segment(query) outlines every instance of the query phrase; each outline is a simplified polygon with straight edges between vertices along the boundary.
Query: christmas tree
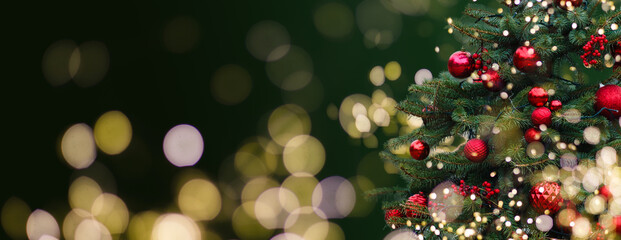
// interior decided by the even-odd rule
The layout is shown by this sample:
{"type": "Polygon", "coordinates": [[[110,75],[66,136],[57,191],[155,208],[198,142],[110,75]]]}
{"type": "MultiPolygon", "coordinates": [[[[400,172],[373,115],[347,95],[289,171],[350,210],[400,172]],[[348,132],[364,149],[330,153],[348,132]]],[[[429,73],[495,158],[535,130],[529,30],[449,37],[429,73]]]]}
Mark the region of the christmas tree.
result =
{"type": "Polygon", "coordinates": [[[448,32],[463,42],[463,50],[453,53],[448,62],[448,71],[436,78],[410,87],[408,96],[397,105],[398,110],[423,120],[424,126],[405,135],[389,140],[380,156],[398,167],[406,184],[390,188],[375,189],[368,195],[382,199],[387,226],[399,233],[414,235],[421,239],[614,239],[621,231],[621,172],[616,153],[621,150],[621,131],[619,120],[621,113],[621,71],[616,69],[621,63],[621,33],[617,24],[621,19],[621,11],[617,10],[611,0],[498,0],[494,7],[477,3],[469,4],[459,20],[447,18],[448,32]],[[395,150],[409,145],[410,156],[397,154],[395,150]]]}

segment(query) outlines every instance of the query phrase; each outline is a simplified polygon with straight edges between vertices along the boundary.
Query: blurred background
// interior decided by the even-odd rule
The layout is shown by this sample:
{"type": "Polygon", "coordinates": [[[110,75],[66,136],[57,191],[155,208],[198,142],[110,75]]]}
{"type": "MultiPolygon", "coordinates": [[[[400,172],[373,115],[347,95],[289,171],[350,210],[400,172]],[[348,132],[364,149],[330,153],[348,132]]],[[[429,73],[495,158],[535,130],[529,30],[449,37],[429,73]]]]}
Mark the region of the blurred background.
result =
{"type": "MultiPolygon", "coordinates": [[[[387,233],[380,204],[364,200],[364,190],[403,184],[396,169],[377,157],[385,140],[421,126],[419,121],[396,112],[393,105],[405,97],[408,85],[426,80],[445,70],[447,58],[462,45],[445,28],[447,17],[459,17],[466,1],[450,0],[373,0],[351,1],[326,0],[208,1],[71,1],[19,2],[3,3],[2,74],[2,166],[0,172],[2,239],[192,239],[382,239],[387,233]]],[[[405,147],[396,153],[407,154],[405,147]]]]}

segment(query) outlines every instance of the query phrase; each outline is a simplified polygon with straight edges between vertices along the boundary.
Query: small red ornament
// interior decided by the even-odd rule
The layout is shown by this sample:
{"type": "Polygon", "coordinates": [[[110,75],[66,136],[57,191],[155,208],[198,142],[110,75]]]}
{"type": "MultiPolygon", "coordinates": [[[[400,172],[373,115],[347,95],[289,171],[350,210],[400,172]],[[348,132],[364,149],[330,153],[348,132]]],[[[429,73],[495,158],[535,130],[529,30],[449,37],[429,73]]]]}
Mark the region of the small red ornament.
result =
{"type": "Polygon", "coordinates": [[[544,124],[548,127],[551,123],[551,110],[546,107],[540,107],[536,109],[535,109],[532,114],[531,116],[531,120],[534,125],[537,126],[544,124]]]}
{"type": "Polygon", "coordinates": [[[616,85],[606,85],[606,86],[599,88],[596,94],[595,110],[598,111],[603,108],[614,109],[619,111],[608,111],[604,110],[601,114],[607,117],[612,120],[614,118],[618,118],[621,114],[621,87],[616,85]]]}
{"type": "Polygon", "coordinates": [[[415,218],[423,216],[425,212],[427,205],[427,200],[424,196],[422,192],[420,192],[420,193],[412,195],[413,196],[409,197],[407,202],[406,203],[406,207],[405,211],[408,218],[415,218]]]}
{"type": "Polygon", "coordinates": [[[541,138],[541,131],[535,128],[531,128],[527,130],[526,131],[524,137],[527,142],[530,143],[535,141],[539,141],[541,138]]]}
{"type": "Polygon", "coordinates": [[[475,60],[472,58],[470,53],[462,51],[457,51],[450,56],[448,63],[448,69],[451,75],[457,78],[465,78],[471,75],[475,68],[475,60]]]}
{"type": "Polygon", "coordinates": [[[550,182],[544,181],[537,184],[531,188],[530,195],[530,203],[533,208],[538,212],[542,214],[547,210],[549,211],[547,214],[551,215],[555,213],[560,209],[560,205],[563,201],[562,197],[560,193],[560,186],[555,182],[550,182]]]}
{"type": "Polygon", "coordinates": [[[504,87],[504,81],[497,72],[493,70],[489,70],[481,76],[482,82],[484,87],[490,91],[496,92],[502,90],[504,87]]]}
{"type": "Polygon", "coordinates": [[[514,66],[519,70],[526,73],[531,73],[537,70],[537,64],[540,60],[539,55],[535,51],[535,49],[531,46],[520,46],[516,51],[513,58],[514,66]]]}
{"type": "Polygon", "coordinates": [[[483,140],[477,139],[470,139],[466,144],[464,148],[464,153],[466,158],[471,161],[477,163],[481,162],[485,160],[488,154],[488,150],[487,145],[483,140]]]}
{"type": "Polygon", "coordinates": [[[555,3],[561,8],[565,10],[576,8],[582,4],[582,0],[555,0],[555,3]],[[573,8],[569,8],[570,5],[573,8]]]}
{"type": "Polygon", "coordinates": [[[598,189],[600,195],[601,195],[608,200],[610,199],[612,195],[609,189],[606,185],[604,185],[600,187],[599,190],[598,189]]]}
{"type": "Polygon", "coordinates": [[[528,95],[528,99],[531,105],[538,107],[543,107],[548,100],[548,94],[546,90],[540,87],[534,87],[529,91],[528,95]]]}
{"type": "Polygon", "coordinates": [[[559,100],[554,100],[550,102],[550,109],[553,111],[557,111],[561,109],[562,109],[562,102],[559,100]]]}
{"type": "Polygon", "coordinates": [[[396,228],[399,225],[395,222],[398,222],[401,217],[402,219],[403,215],[399,209],[387,209],[385,212],[385,220],[388,225],[394,224],[396,228]]]}
{"type": "Polygon", "coordinates": [[[615,228],[615,232],[616,230],[617,234],[621,234],[621,216],[616,216],[614,217],[613,218],[613,225],[615,228]]]}
{"type": "Polygon", "coordinates": [[[429,145],[423,141],[419,140],[416,140],[411,143],[410,148],[410,153],[412,157],[413,158],[417,160],[422,160],[426,158],[429,154],[430,150],[429,145]]]}

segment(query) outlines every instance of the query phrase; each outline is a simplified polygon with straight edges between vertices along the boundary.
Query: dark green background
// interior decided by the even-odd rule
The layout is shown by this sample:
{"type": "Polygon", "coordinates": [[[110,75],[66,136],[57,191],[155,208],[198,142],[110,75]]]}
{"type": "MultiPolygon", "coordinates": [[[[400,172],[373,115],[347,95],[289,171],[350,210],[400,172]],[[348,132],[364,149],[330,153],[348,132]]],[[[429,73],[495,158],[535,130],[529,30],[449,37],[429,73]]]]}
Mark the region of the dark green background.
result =
{"type": "MultiPolygon", "coordinates": [[[[313,13],[319,5],[332,1],[288,0],[246,1],[113,1],[76,1],[6,2],[2,3],[1,72],[2,134],[0,175],[1,203],[11,196],[16,196],[27,202],[31,209],[41,208],[49,211],[61,222],[68,210],[67,191],[71,180],[77,173],[59,157],[59,141],[65,129],[75,123],[84,122],[92,126],[100,114],[110,110],[119,110],[126,114],[132,123],[134,137],[128,149],[119,156],[108,156],[100,152],[96,161],[108,168],[116,181],[116,192],[125,202],[131,212],[163,208],[174,201],[172,179],[180,171],[165,160],[161,147],[163,136],[174,125],[186,123],[196,126],[205,138],[205,150],[202,160],[195,166],[216,180],[221,162],[229,161],[244,139],[265,133],[265,119],[272,110],[284,103],[279,88],[270,82],[265,73],[265,63],[252,57],[245,48],[246,33],[252,25],[263,20],[274,20],[285,26],[291,37],[291,43],[306,49],[313,61],[315,74],[323,86],[324,92],[321,107],[310,114],[312,121],[312,134],[322,142],[326,151],[326,165],[316,178],[338,175],[348,177],[355,176],[358,164],[364,156],[372,150],[349,138],[338,122],[328,118],[325,110],[329,103],[339,105],[343,98],[355,93],[370,95],[375,88],[367,79],[370,68],[395,60],[401,64],[404,73],[398,81],[385,83],[392,89],[394,99],[402,99],[417,70],[427,67],[436,75],[445,68],[445,61],[433,49],[444,44],[459,45],[445,30],[445,18],[459,16],[463,3],[447,8],[432,0],[429,12],[422,16],[402,16],[403,25],[400,36],[388,49],[367,48],[363,43],[363,35],[355,24],[351,34],[343,39],[331,40],[321,35],[313,24],[313,13]],[[110,68],[104,79],[94,87],[82,88],[71,82],[59,87],[53,87],[45,80],[41,71],[41,59],[49,45],[62,39],[70,39],[80,43],[93,40],[105,43],[110,55],[110,68]],[[252,77],[253,87],[249,97],[242,103],[232,107],[221,105],[210,96],[209,81],[214,71],[225,64],[236,64],[246,68],[252,77]],[[198,21],[201,33],[198,45],[188,53],[176,54],[165,51],[162,40],[162,27],[176,16],[190,16],[198,21]]],[[[368,217],[337,220],[349,239],[381,239],[387,232],[379,205],[368,217]]],[[[228,223],[220,223],[209,227],[226,239],[235,237],[228,223]]],[[[348,5],[354,14],[359,1],[334,1],[348,5]]],[[[394,176],[390,184],[400,184],[399,178],[394,176]]],[[[386,138],[380,135],[380,145],[386,138]]]]}

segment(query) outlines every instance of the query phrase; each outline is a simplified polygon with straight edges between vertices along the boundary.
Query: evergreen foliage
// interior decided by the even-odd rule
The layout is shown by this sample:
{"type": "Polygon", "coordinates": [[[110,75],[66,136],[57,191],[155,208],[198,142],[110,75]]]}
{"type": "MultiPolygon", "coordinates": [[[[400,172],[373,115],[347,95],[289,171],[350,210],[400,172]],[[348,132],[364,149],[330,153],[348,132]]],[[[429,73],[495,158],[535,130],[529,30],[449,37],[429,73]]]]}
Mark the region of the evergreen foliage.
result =
{"type": "MultiPolygon", "coordinates": [[[[529,239],[571,238],[572,231],[555,226],[549,231],[540,231],[534,222],[527,222],[541,216],[529,205],[529,192],[534,184],[545,180],[561,182],[563,197],[568,200],[560,209],[568,207],[568,202],[573,203],[580,214],[591,222],[592,231],[586,238],[594,238],[605,231],[595,225],[604,216],[611,217],[609,212],[594,214],[585,211],[585,200],[597,194],[578,186],[578,193],[566,195],[564,182],[567,175],[585,174],[583,170],[596,166],[597,152],[608,145],[621,152],[621,131],[618,121],[607,119],[608,110],[599,112],[594,109],[595,95],[601,84],[619,84],[620,70],[611,71],[616,58],[613,47],[621,38],[621,31],[611,25],[621,22],[621,10],[606,10],[605,1],[584,1],[581,5],[566,11],[550,0],[511,1],[497,0],[495,5],[485,1],[469,4],[460,19],[448,19],[449,32],[463,40],[463,50],[477,54],[498,64],[498,71],[507,86],[501,92],[490,92],[481,83],[467,79],[456,79],[446,72],[422,84],[409,86],[409,95],[397,105],[397,109],[413,117],[421,117],[425,125],[405,135],[389,140],[380,156],[400,169],[406,184],[401,187],[377,189],[369,193],[370,197],[384,199],[383,209],[406,209],[407,197],[422,190],[429,198],[437,185],[447,181],[458,186],[461,179],[467,185],[476,186],[485,181],[490,182],[493,188],[498,188],[500,193],[488,199],[482,196],[464,198],[461,213],[453,221],[442,221],[442,217],[426,212],[423,217],[411,218],[404,217],[388,219],[388,226],[408,228],[428,239],[466,239],[482,235],[486,239],[516,239],[526,233],[529,239]],[[550,100],[562,100],[563,108],[552,113],[552,124],[542,129],[541,142],[545,147],[545,154],[534,157],[527,153],[528,144],[523,137],[524,131],[535,126],[531,123],[531,114],[536,107],[529,105],[528,92],[535,86],[542,87],[550,92],[550,100]],[[451,152],[436,152],[421,161],[394,152],[419,138],[433,147],[462,139],[480,138],[487,142],[489,150],[488,158],[480,163],[471,162],[463,154],[463,143],[451,152]],[[526,44],[533,46],[543,64],[534,73],[522,73],[513,66],[513,55],[517,48],[526,44]],[[601,34],[602,28],[608,41],[598,63],[587,68],[582,63],[583,46],[594,36],[601,34]],[[593,144],[584,141],[584,128],[596,126],[600,131],[600,142],[593,144]],[[577,157],[579,168],[562,168],[560,157],[569,152],[577,157]],[[469,236],[464,233],[466,229],[473,229],[476,234],[469,236]],[[551,168],[556,177],[547,176],[551,168]],[[519,200],[521,207],[515,205],[519,200]],[[506,99],[500,96],[506,93],[506,99]]],[[[614,228],[605,233],[614,235],[614,228]]]]}

